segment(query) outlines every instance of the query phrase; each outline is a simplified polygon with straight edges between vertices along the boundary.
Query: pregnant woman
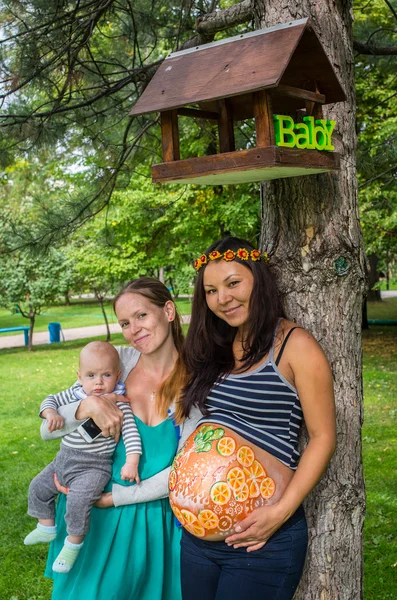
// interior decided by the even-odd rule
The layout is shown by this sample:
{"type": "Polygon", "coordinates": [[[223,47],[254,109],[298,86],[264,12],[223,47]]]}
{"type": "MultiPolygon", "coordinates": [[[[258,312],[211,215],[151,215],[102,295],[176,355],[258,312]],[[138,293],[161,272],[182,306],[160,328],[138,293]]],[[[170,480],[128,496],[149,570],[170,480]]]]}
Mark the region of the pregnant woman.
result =
{"type": "Polygon", "coordinates": [[[319,480],[333,454],[335,446],[335,413],[331,370],[323,352],[310,333],[285,318],[273,276],[266,257],[244,240],[228,237],[209,247],[194,264],[198,274],[195,288],[191,322],[185,346],[186,361],[190,376],[182,404],[182,414],[188,415],[193,407],[198,407],[204,415],[195,431],[175,458],[169,481],[171,506],[184,527],[182,539],[182,595],[184,600],[239,600],[252,597],[275,600],[292,599],[302,573],[307,545],[307,528],[302,502],[319,480]],[[298,433],[304,418],[310,441],[300,458],[298,447],[298,433]]]}

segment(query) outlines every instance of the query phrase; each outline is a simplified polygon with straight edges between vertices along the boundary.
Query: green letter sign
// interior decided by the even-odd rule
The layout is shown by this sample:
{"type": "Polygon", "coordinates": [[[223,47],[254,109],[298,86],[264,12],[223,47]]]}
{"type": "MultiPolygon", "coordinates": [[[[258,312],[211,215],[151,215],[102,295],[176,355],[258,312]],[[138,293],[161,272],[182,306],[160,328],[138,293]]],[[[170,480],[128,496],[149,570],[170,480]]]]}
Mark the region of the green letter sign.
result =
{"type": "Polygon", "coordinates": [[[310,116],[303,117],[304,123],[295,123],[291,117],[284,115],[273,115],[275,126],[276,145],[283,147],[305,149],[322,150],[331,151],[335,149],[332,143],[331,137],[337,121],[320,119],[316,120],[310,116]]]}

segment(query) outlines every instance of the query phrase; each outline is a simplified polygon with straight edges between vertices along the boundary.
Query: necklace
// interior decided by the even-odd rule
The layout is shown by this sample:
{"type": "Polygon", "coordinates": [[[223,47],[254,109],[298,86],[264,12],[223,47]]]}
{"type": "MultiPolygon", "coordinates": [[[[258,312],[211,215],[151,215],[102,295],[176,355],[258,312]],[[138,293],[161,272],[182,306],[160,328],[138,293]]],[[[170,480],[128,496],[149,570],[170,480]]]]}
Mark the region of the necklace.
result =
{"type": "Polygon", "coordinates": [[[152,391],[150,395],[150,401],[154,401],[155,399],[155,391],[152,391]]]}

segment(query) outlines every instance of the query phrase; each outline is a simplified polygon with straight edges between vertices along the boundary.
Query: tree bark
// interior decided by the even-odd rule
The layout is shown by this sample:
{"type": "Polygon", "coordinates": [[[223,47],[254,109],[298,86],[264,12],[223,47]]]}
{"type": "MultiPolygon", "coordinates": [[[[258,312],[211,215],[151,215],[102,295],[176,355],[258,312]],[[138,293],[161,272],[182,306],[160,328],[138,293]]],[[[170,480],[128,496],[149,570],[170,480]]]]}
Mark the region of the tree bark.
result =
{"type": "Polygon", "coordinates": [[[362,537],[365,503],[361,450],[361,429],[363,417],[361,355],[361,328],[363,297],[365,286],[365,263],[362,238],[359,227],[355,157],[355,107],[352,36],[352,7],[349,1],[311,0],[255,0],[254,10],[257,27],[266,27],[310,16],[314,27],[347,95],[347,102],[324,107],[325,117],[337,120],[336,150],[341,153],[341,173],[278,180],[262,183],[261,190],[263,215],[261,245],[267,251],[278,274],[287,315],[312,332],[326,353],[333,371],[337,410],[338,444],[336,453],[322,479],[305,503],[309,527],[310,542],[303,578],[295,596],[296,600],[357,600],[362,598],[362,537]]]}
{"type": "Polygon", "coordinates": [[[381,301],[381,295],[379,289],[373,289],[375,285],[379,282],[379,275],[378,266],[379,258],[374,254],[368,255],[369,273],[369,288],[367,298],[368,301],[381,301]]]}
{"type": "Polygon", "coordinates": [[[33,335],[35,320],[35,313],[30,313],[29,317],[30,325],[29,333],[28,350],[31,351],[33,350],[33,335]]]}
{"type": "Polygon", "coordinates": [[[104,319],[105,321],[107,334],[106,339],[107,342],[110,342],[111,336],[111,334],[107,317],[104,305],[104,297],[99,293],[95,291],[95,294],[98,301],[100,305],[104,319]]]}

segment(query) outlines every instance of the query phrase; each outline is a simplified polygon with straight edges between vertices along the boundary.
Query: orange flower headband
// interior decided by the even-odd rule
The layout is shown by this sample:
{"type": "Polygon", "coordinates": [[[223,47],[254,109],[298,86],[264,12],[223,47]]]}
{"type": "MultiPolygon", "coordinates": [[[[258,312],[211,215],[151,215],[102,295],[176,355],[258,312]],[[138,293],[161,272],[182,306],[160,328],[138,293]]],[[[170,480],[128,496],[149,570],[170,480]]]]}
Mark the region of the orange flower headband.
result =
{"type": "Polygon", "coordinates": [[[239,248],[236,252],[232,250],[228,250],[224,253],[220,253],[219,251],[215,250],[211,252],[207,255],[203,254],[198,258],[194,262],[194,267],[197,273],[202,266],[213,260],[222,259],[228,262],[233,260],[237,258],[244,261],[250,259],[255,262],[262,258],[265,262],[269,262],[269,257],[266,251],[262,253],[256,249],[250,251],[244,248],[239,248]]]}

